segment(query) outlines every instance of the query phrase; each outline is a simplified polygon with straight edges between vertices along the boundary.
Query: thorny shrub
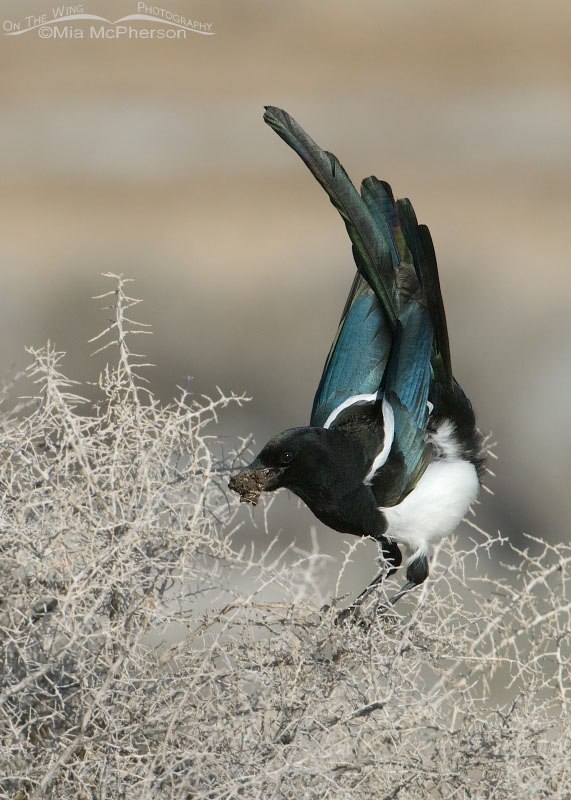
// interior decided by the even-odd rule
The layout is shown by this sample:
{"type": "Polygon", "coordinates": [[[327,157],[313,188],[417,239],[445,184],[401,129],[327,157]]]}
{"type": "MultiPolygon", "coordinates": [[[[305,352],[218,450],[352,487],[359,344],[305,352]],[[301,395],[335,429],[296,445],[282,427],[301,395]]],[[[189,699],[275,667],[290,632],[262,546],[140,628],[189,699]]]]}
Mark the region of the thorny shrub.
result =
{"type": "Polygon", "coordinates": [[[62,355],[51,346],[33,351],[29,375],[38,385],[24,412],[4,414],[1,427],[0,696],[0,797],[12,800],[86,798],[102,800],[274,798],[571,798],[569,641],[571,547],[530,540],[527,550],[513,548],[503,576],[485,570],[490,550],[503,540],[478,532],[438,548],[428,583],[388,614],[378,592],[358,623],[335,625],[333,611],[318,611],[315,587],[323,584],[319,552],[280,552],[277,538],[262,552],[236,543],[238,501],[226,489],[229,468],[241,462],[248,440],[223,457],[213,435],[219,411],[244,396],[195,397],[185,392],[166,408],[157,401],[140,374],[143,360],[130,350],[131,335],[146,329],[132,320],[125,280],[114,275],[118,286],[110,295],[113,318],[102,335],[103,348],[112,347],[117,359],[99,378],[99,401],[88,403],[61,370],[62,355]]]}

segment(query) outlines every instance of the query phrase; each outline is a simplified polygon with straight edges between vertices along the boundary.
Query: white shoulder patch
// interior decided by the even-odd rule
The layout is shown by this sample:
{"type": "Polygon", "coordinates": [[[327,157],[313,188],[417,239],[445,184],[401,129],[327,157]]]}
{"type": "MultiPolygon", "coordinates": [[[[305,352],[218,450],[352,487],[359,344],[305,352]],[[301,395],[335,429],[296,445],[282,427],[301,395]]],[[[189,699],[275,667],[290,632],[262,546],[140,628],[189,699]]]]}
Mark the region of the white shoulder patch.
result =
{"type": "Polygon", "coordinates": [[[389,402],[383,396],[382,405],[382,412],[384,431],[384,438],[382,450],[376,456],[364,480],[365,485],[370,484],[377,470],[384,465],[388,458],[394,439],[395,428],[394,421],[394,415],[393,410],[389,402]]]}
{"type": "Polygon", "coordinates": [[[333,410],[327,419],[323,427],[328,429],[343,410],[356,403],[369,402],[374,402],[377,398],[377,393],[371,394],[362,394],[349,397],[333,410]]]}

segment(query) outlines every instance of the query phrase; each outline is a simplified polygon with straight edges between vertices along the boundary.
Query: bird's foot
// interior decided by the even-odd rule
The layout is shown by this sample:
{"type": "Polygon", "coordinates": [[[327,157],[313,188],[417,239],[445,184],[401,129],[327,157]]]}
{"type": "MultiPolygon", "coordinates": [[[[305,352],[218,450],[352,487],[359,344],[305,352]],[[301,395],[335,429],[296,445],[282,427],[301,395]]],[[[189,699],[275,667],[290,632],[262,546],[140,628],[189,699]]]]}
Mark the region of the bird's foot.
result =
{"type": "Polygon", "coordinates": [[[387,603],[379,603],[375,610],[376,619],[382,620],[386,624],[398,624],[401,620],[398,614],[396,614],[390,601],[387,603]]]}
{"type": "MultiPolygon", "coordinates": [[[[353,604],[337,613],[334,618],[334,624],[337,626],[346,622],[357,623],[362,623],[361,616],[361,611],[360,604],[353,604]]],[[[320,608],[321,614],[325,615],[333,609],[328,603],[320,608]]]]}
{"type": "Polygon", "coordinates": [[[357,623],[362,624],[361,613],[361,606],[353,604],[337,613],[334,624],[339,625],[349,621],[354,624],[357,623]]]}
{"type": "MultiPolygon", "coordinates": [[[[376,618],[393,622],[399,618],[390,612],[392,607],[386,605],[378,606],[373,614],[362,614],[362,603],[355,603],[338,612],[334,617],[333,623],[336,627],[348,624],[359,627],[364,632],[368,631],[373,624],[376,618]]],[[[321,608],[322,615],[332,610],[331,606],[326,605],[321,608]]]]}

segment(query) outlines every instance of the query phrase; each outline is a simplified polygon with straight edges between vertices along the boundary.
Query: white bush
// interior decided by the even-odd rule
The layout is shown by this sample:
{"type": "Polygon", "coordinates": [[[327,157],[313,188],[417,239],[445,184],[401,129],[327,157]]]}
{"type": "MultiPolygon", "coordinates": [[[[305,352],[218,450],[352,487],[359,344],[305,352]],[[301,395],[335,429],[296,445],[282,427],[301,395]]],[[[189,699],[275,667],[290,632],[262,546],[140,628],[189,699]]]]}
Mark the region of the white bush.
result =
{"type": "Polygon", "coordinates": [[[318,553],[282,552],[275,537],[264,553],[236,544],[238,501],[227,491],[228,468],[239,463],[247,442],[223,459],[213,436],[219,410],[246,398],[220,392],[214,401],[183,393],[171,406],[161,406],[141,376],[142,359],[130,351],[130,335],[146,330],[127,316],[134,302],[125,294],[125,280],[118,278],[112,304],[113,318],[102,337],[103,347],[113,346],[117,361],[101,375],[99,400],[89,404],[61,371],[62,354],[49,347],[31,352],[38,397],[1,420],[1,586],[0,797],[21,800],[29,798],[157,799],[304,798],[571,798],[569,703],[571,547],[529,540],[529,550],[511,549],[504,577],[485,573],[501,539],[475,532],[475,540],[462,550],[459,539],[441,547],[431,568],[431,579],[390,615],[374,612],[385,595],[377,595],[363,612],[366,623],[335,626],[333,612],[321,613],[311,603],[321,563],[318,553]]]}

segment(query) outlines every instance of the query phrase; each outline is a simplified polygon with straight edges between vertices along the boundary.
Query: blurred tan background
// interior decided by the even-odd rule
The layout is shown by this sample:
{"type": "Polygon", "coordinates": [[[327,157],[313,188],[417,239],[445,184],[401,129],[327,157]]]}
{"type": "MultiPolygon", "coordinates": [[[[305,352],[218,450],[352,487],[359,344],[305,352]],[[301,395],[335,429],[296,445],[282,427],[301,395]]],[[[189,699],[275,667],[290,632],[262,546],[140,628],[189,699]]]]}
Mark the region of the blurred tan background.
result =
{"type": "MultiPolygon", "coordinates": [[[[104,317],[90,297],[110,288],[99,273],[110,270],[135,277],[133,294],[144,299],[138,318],[152,323],[155,333],[142,343],[157,366],[152,385],[165,401],[192,375],[195,391],[245,390],[255,398],[245,409],[226,414],[220,429],[229,436],[253,432],[259,445],[273,432],[307,422],[314,392],[354,271],[344,226],[305,168],[260,118],[264,103],[286,107],[321,145],[335,152],[355,181],[372,173],[391,182],[397,196],[408,196],[435,239],[448,318],[455,374],[473,401],[483,428],[497,440],[493,498],[484,498],[479,524],[517,539],[525,531],[557,540],[568,537],[571,363],[569,230],[571,219],[571,6],[567,0],[480,3],[368,0],[350,4],[331,0],[307,2],[157,0],[156,6],[212,24],[215,36],[190,35],[186,40],[43,40],[35,33],[0,37],[1,97],[0,139],[3,288],[1,299],[0,367],[4,376],[28,363],[23,346],[52,340],[68,353],[67,371],[74,378],[93,379],[96,367],[87,340],[101,329],[104,317]]],[[[279,499],[278,519],[304,542],[312,518],[287,497],[279,499]]],[[[2,1],[2,20],[52,11],[48,0],[2,1]]],[[[83,10],[113,19],[136,11],[136,2],[92,0],[83,10]]],[[[327,532],[324,546],[335,552],[339,535],[327,532]]]]}

